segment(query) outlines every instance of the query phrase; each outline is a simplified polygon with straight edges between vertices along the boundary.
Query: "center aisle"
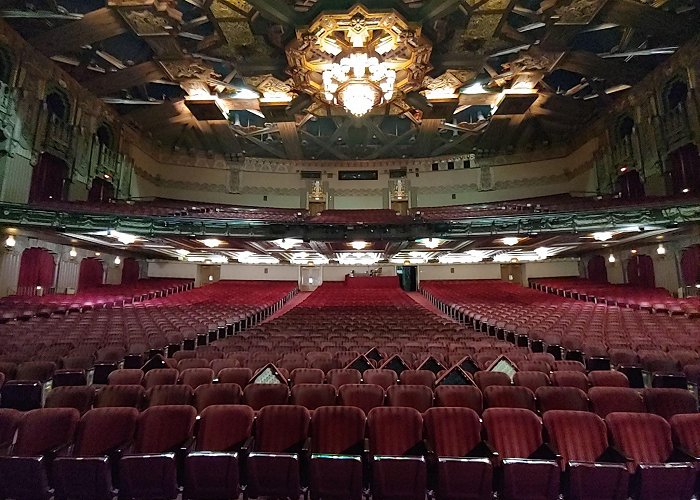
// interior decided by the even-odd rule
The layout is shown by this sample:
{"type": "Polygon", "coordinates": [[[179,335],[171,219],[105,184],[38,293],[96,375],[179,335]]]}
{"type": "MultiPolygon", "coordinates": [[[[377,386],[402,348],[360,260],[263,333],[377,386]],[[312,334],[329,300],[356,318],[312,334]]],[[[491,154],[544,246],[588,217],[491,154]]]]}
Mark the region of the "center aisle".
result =
{"type": "Polygon", "coordinates": [[[260,323],[262,325],[271,321],[285,314],[286,314],[306,300],[313,292],[300,291],[280,309],[260,323]]]}
{"type": "Polygon", "coordinates": [[[456,323],[458,323],[452,317],[444,313],[436,307],[427,299],[419,292],[406,292],[407,295],[417,303],[432,313],[456,323]]]}

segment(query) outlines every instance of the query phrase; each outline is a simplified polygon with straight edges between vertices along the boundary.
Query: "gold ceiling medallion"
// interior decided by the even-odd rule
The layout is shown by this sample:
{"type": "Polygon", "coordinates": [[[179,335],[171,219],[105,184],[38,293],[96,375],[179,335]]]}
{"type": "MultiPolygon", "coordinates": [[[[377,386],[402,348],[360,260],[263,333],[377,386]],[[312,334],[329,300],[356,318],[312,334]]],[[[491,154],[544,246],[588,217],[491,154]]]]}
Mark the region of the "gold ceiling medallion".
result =
{"type": "Polygon", "coordinates": [[[408,23],[395,11],[371,12],[361,5],[356,5],[347,12],[322,14],[309,26],[297,30],[297,36],[286,48],[290,74],[296,87],[324,104],[340,107],[357,116],[362,116],[377,107],[391,103],[407,92],[419,89],[428,71],[432,68],[429,62],[432,46],[429,40],[422,35],[420,26],[408,23]]]}

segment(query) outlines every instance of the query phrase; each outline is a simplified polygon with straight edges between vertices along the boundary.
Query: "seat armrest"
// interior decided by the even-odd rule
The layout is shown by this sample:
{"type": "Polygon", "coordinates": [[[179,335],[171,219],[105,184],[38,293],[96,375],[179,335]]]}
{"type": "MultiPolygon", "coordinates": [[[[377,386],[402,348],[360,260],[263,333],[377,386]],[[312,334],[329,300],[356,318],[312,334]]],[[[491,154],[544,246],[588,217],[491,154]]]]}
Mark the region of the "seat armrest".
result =
{"type": "Polygon", "coordinates": [[[691,462],[695,462],[699,459],[692,455],[685,450],[681,448],[674,448],[670,456],[666,461],[666,463],[671,463],[684,462],[682,463],[691,462]]]}
{"type": "Polygon", "coordinates": [[[254,448],[254,438],[253,436],[249,436],[243,443],[240,447],[239,449],[242,454],[246,455],[251,452],[254,448]]]}
{"type": "Polygon", "coordinates": [[[66,456],[72,447],[72,443],[67,443],[45,451],[41,454],[47,461],[51,461],[58,456],[66,456]]]}
{"type": "Polygon", "coordinates": [[[615,447],[611,445],[596,459],[596,462],[606,463],[627,463],[632,461],[630,457],[625,456],[620,450],[615,447]]]}
{"type": "Polygon", "coordinates": [[[552,460],[560,462],[561,456],[556,453],[549,445],[548,443],[544,443],[528,457],[529,459],[540,460],[552,460]]]}
{"type": "Polygon", "coordinates": [[[369,444],[369,440],[368,438],[364,438],[363,443],[363,452],[365,456],[369,456],[370,450],[369,444]]]}
{"type": "Polygon", "coordinates": [[[494,450],[488,442],[484,441],[480,441],[470,452],[465,455],[465,458],[485,458],[494,459],[498,457],[498,453],[494,450]]]}

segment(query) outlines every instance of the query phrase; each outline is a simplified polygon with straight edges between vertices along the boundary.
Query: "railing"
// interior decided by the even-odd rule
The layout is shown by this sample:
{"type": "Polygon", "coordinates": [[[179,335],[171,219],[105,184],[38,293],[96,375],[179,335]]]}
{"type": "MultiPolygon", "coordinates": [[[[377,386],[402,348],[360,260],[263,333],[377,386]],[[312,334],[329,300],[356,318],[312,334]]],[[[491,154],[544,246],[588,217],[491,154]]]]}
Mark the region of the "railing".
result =
{"type": "Polygon", "coordinates": [[[121,159],[121,155],[117,152],[112,150],[104,145],[100,145],[98,151],[97,168],[107,172],[114,176],[117,172],[121,159]]]}
{"type": "Polygon", "coordinates": [[[72,138],[72,126],[68,123],[64,121],[52,114],[48,120],[45,139],[45,145],[53,148],[59,151],[65,152],[69,152],[72,138]]]}

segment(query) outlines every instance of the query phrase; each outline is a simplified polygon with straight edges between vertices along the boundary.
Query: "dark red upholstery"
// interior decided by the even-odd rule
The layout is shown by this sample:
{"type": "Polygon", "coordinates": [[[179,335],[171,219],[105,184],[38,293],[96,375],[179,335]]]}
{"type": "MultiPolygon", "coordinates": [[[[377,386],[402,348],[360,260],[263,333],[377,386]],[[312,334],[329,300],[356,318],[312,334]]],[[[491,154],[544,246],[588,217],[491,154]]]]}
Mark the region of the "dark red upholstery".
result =
{"type": "Polygon", "coordinates": [[[431,389],[424,385],[394,385],[388,387],[386,392],[387,398],[387,404],[390,406],[400,406],[413,408],[422,413],[433,405],[433,393],[431,389]]]}
{"type": "Polygon", "coordinates": [[[515,385],[525,387],[534,392],[540,387],[546,386],[550,386],[550,380],[548,375],[540,371],[519,371],[515,373],[513,381],[515,385]]]}
{"type": "Polygon", "coordinates": [[[323,406],[314,411],[311,421],[311,437],[310,450],[312,454],[310,462],[310,484],[312,495],[317,498],[346,498],[357,500],[362,499],[363,470],[361,457],[365,432],[366,417],[363,411],[356,407],[333,406],[323,406]],[[337,455],[332,458],[327,455],[337,455]]]}
{"type": "Polygon", "coordinates": [[[477,385],[482,392],[489,386],[495,385],[498,386],[511,386],[511,379],[505,373],[499,372],[479,371],[473,376],[477,385]]]}
{"type": "Polygon", "coordinates": [[[110,407],[118,407],[122,406],[129,407],[140,408],[144,401],[145,395],[145,391],[143,387],[139,385],[110,385],[102,388],[97,394],[94,405],[95,408],[110,407]]]}
{"type": "Polygon", "coordinates": [[[207,367],[203,368],[189,368],[180,372],[180,384],[189,386],[192,390],[196,390],[201,385],[212,384],[214,377],[214,371],[207,367]]]}
{"type": "Polygon", "coordinates": [[[478,387],[467,385],[442,385],[435,388],[435,406],[444,407],[463,407],[470,408],[481,415],[483,408],[483,396],[478,387]]]}
{"type": "Polygon", "coordinates": [[[108,376],[108,385],[142,385],[144,380],[144,372],[140,369],[121,369],[111,372],[108,376]]]}
{"type": "Polygon", "coordinates": [[[242,367],[244,368],[224,368],[219,371],[218,378],[219,383],[237,383],[241,388],[245,388],[253,375],[251,368],[242,367]]]}
{"type": "Polygon", "coordinates": [[[177,364],[177,370],[181,373],[187,369],[204,368],[209,368],[209,363],[210,363],[207,359],[197,358],[186,358],[178,361],[177,364]]]}
{"type": "Polygon", "coordinates": [[[551,380],[553,385],[561,387],[575,387],[585,392],[588,391],[589,383],[586,374],[578,371],[554,371],[551,375],[551,380]]]}
{"type": "Polygon", "coordinates": [[[539,409],[541,413],[557,410],[584,411],[589,411],[589,402],[587,394],[578,388],[572,387],[551,387],[540,387],[535,393],[539,409]]]}
{"type": "Polygon", "coordinates": [[[400,383],[404,385],[423,385],[432,389],[436,379],[436,375],[432,371],[426,370],[404,370],[399,377],[400,383]]]}
{"type": "Polygon", "coordinates": [[[599,386],[600,387],[622,387],[629,388],[629,381],[624,373],[612,370],[597,370],[595,371],[591,371],[588,375],[589,381],[593,387],[599,386]]]}
{"type": "Polygon", "coordinates": [[[592,387],[588,392],[592,410],[601,417],[604,418],[610,413],[617,412],[637,412],[642,413],[646,412],[646,407],[643,397],[639,392],[629,388],[609,387],[592,387]]]}
{"type": "Polygon", "coordinates": [[[29,457],[40,455],[49,450],[69,443],[73,438],[80,416],[77,410],[69,408],[35,409],[25,413],[18,426],[16,441],[12,451],[14,456],[29,457]]]}
{"type": "Polygon", "coordinates": [[[160,369],[154,369],[147,372],[144,381],[144,386],[147,390],[158,385],[173,385],[177,383],[179,373],[177,369],[171,368],[164,368],[160,369]]]}
{"type": "Polygon", "coordinates": [[[297,368],[292,371],[290,375],[291,385],[303,384],[322,384],[325,379],[324,371],[316,368],[297,368]]]}
{"type": "Polygon", "coordinates": [[[535,396],[531,390],[525,387],[515,386],[503,386],[493,385],[485,388],[484,392],[485,404],[487,408],[503,407],[508,408],[524,408],[532,411],[536,411],[535,396]]]}
{"type": "Polygon", "coordinates": [[[685,389],[663,388],[648,388],[643,391],[643,395],[648,411],[661,416],[670,421],[673,416],[678,414],[697,413],[698,409],[698,402],[694,395],[689,391],[685,389]]]}
{"type": "Polygon", "coordinates": [[[379,407],[371,410],[368,414],[368,429],[370,449],[370,453],[374,455],[405,455],[418,443],[422,440],[422,418],[420,412],[412,408],[394,407],[379,407]]]}
{"type": "Polygon", "coordinates": [[[343,384],[360,384],[362,381],[362,374],[358,370],[352,369],[332,369],[327,374],[327,382],[339,389],[343,384]]]}
{"type": "Polygon", "coordinates": [[[623,500],[627,498],[629,475],[624,464],[595,464],[608,448],[607,430],[604,421],[596,415],[588,412],[551,410],[543,416],[543,421],[552,445],[562,457],[562,465],[569,470],[569,497],[574,499],[595,498],[603,498],[613,500],[623,500]]]}
{"type": "Polygon", "coordinates": [[[191,436],[196,415],[195,409],[187,405],[162,405],[149,408],[140,414],[137,424],[133,452],[138,454],[163,453],[171,450],[183,443],[191,436]]]}
{"type": "Polygon", "coordinates": [[[449,407],[427,409],[424,416],[425,429],[427,441],[439,459],[436,465],[438,478],[437,491],[439,498],[450,499],[463,499],[486,500],[492,497],[492,467],[488,458],[464,458],[481,442],[481,423],[478,415],[471,408],[449,407]]]}
{"type": "Polygon", "coordinates": [[[553,364],[554,371],[574,371],[586,374],[586,369],[583,363],[578,361],[570,360],[556,360],[553,364]]]}
{"type": "Polygon", "coordinates": [[[262,408],[256,420],[254,447],[248,458],[248,487],[250,496],[255,497],[262,495],[272,496],[297,497],[301,492],[299,456],[309,431],[310,413],[305,407],[293,405],[286,406],[278,405],[270,405],[262,408]]]}
{"type": "Polygon", "coordinates": [[[363,382],[367,384],[372,384],[382,386],[386,391],[391,386],[397,384],[398,377],[395,371],[387,369],[369,369],[362,374],[363,382]]]}
{"type": "Polygon", "coordinates": [[[695,457],[700,457],[700,414],[678,414],[671,417],[670,422],[674,441],[681,449],[695,457]]]}
{"type": "Polygon", "coordinates": [[[314,410],[319,407],[324,406],[330,406],[335,405],[337,396],[335,387],[329,384],[308,384],[307,383],[294,385],[291,389],[291,394],[292,404],[303,406],[310,410],[314,410]]]}
{"type": "Polygon", "coordinates": [[[199,429],[197,433],[196,451],[189,454],[185,461],[185,478],[184,497],[191,499],[234,498],[239,495],[239,458],[237,452],[241,446],[251,435],[255,411],[246,406],[234,405],[215,405],[208,407],[202,412],[199,429]]]}
{"type": "Polygon", "coordinates": [[[287,404],[289,397],[289,387],[285,384],[250,384],[245,387],[243,392],[244,396],[244,401],[255,410],[260,410],[264,407],[270,405],[282,405],[287,404]]]}
{"type": "Polygon", "coordinates": [[[188,405],[192,403],[193,397],[193,391],[191,387],[187,385],[158,385],[152,387],[146,391],[146,395],[147,407],[167,405],[188,405]]]}
{"type": "Polygon", "coordinates": [[[139,414],[135,408],[117,407],[113,408],[102,408],[90,410],[81,419],[78,425],[73,452],[74,456],[85,457],[104,455],[116,448],[127,444],[133,439],[139,414]]]}
{"type": "Polygon", "coordinates": [[[23,415],[23,413],[15,409],[3,408],[0,411],[0,447],[4,447],[12,442],[19,422],[23,415]]]}
{"type": "Polygon", "coordinates": [[[522,361],[518,364],[518,368],[522,371],[537,371],[549,375],[552,370],[552,366],[548,361],[544,360],[537,360],[529,359],[531,360],[522,361]]]}
{"type": "Polygon", "coordinates": [[[217,384],[199,385],[194,392],[194,405],[197,411],[200,415],[204,409],[213,405],[237,405],[241,403],[242,399],[242,390],[238,384],[232,383],[221,383],[217,384]]]}
{"type": "Polygon", "coordinates": [[[92,406],[95,399],[95,388],[88,386],[64,386],[54,388],[47,394],[44,406],[46,408],[75,408],[82,414],[88,411],[92,406]]]}
{"type": "MultiPolygon", "coordinates": [[[[234,359],[228,358],[224,359],[214,359],[210,361],[210,366],[215,374],[215,378],[219,379],[218,378],[220,373],[223,369],[230,368],[236,368],[240,366],[239,361],[234,359]]],[[[247,379],[250,380],[250,377],[247,379]]]]}
{"type": "Polygon", "coordinates": [[[381,386],[372,384],[344,384],[338,389],[339,401],[340,404],[346,406],[353,406],[361,409],[366,415],[373,408],[383,406],[385,397],[384,389],[381,386]]]}

